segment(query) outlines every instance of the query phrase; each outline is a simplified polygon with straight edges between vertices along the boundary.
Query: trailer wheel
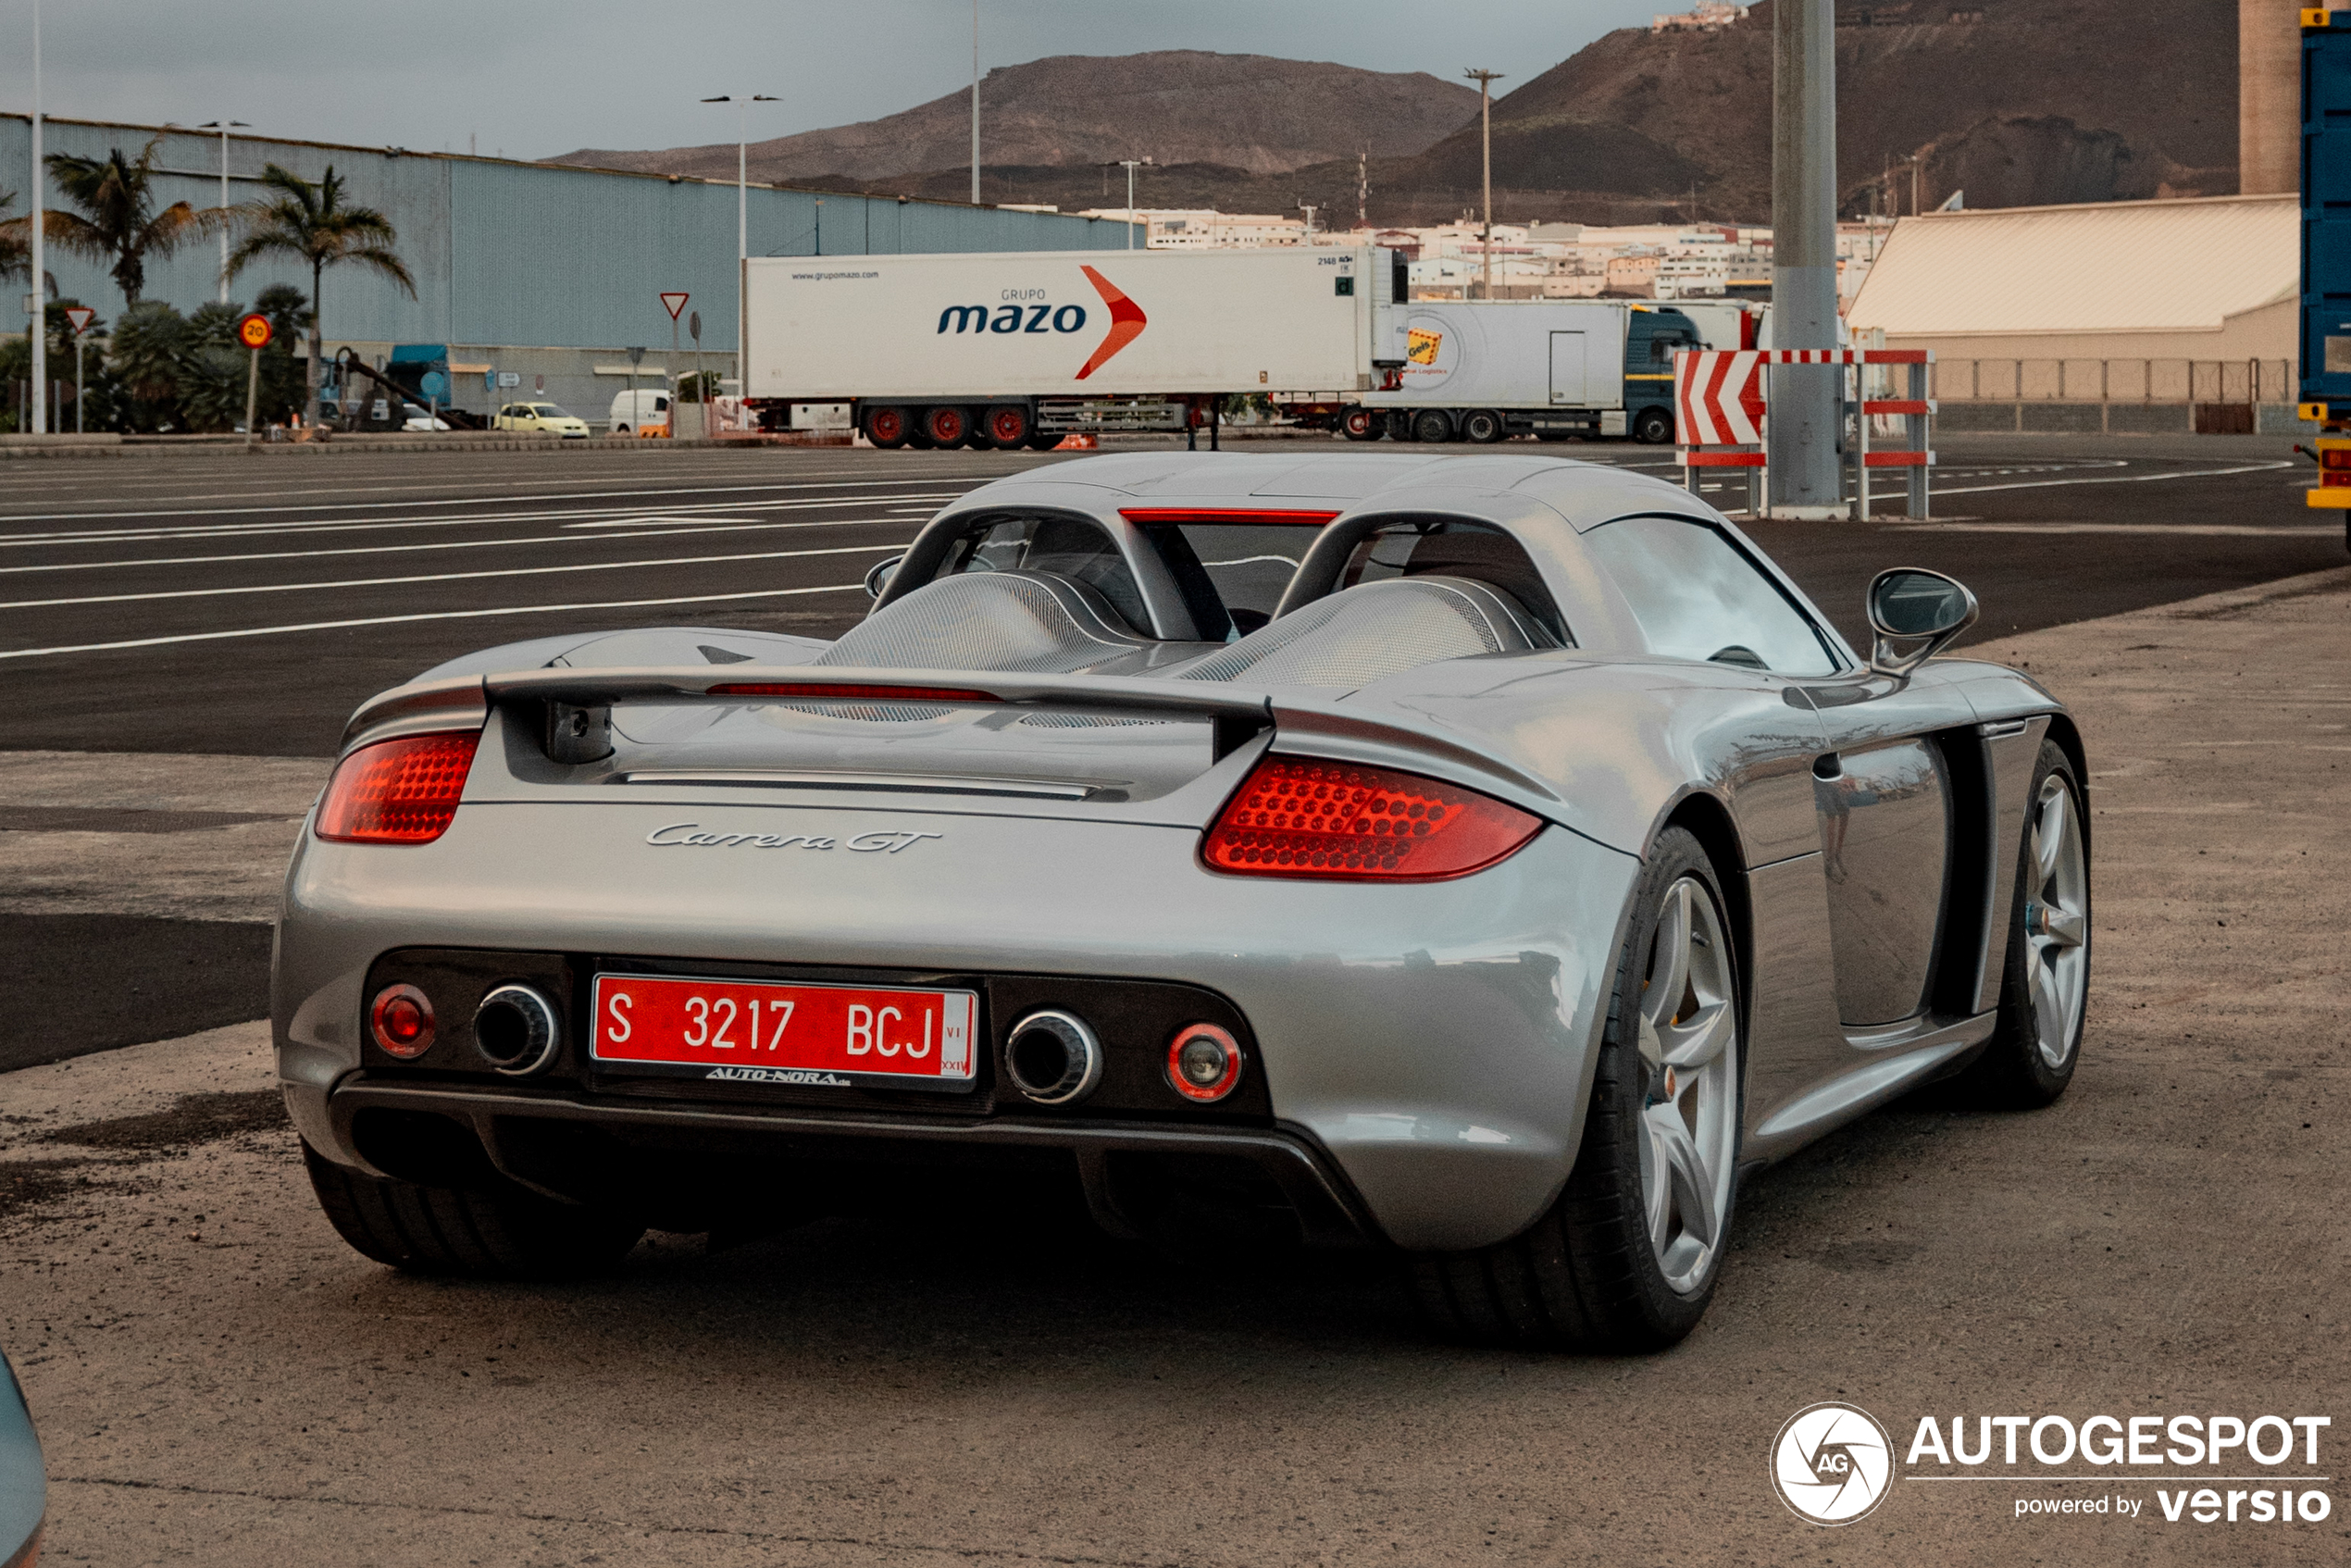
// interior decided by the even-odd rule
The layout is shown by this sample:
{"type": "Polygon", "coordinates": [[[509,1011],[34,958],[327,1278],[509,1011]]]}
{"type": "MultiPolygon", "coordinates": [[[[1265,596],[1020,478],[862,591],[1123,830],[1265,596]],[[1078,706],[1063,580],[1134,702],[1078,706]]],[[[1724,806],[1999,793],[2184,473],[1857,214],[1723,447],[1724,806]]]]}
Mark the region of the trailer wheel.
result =
{"type": "Polygon", "coordinates": [[[1439,410],[1423,410],[1412,417],[1412,431],[1413,439],[1423,443],[1441,443],[1449,442],[1454,437],[1451,422],[1448,416],[1439,410]]]}
{"type": "Polygon", "coordinates": [[[1385,431],[1385,420],[1374,411],[1356,404],[1343,408],[1338,417],[1339,429],[1346,439],[1356,442],[1376,441],[1385,431]]]}
{"type": "Polygon", "coordinates": [[[922,415],[922,432],[936,448],[950,449],[962,445],[971,433],[972,424],[966,410],[952,404],[927,408],[922,415]]]}
{"type": "Polygon", "coordinates": [[[1055,449],[1064,438],[1062,432],[1037,428],[1032,428],[1023,443],[1031,451],[1050,451],[1055,449]]]}
{"type": "Polygon", "coordinates": [[[1398,442],[1405,442],[1412,439],[1412,417],[1409,410],[1397,409],[1387,411],[1385,417],[1385,432],[1387,439],[1398,442]]]}
{"type": "Polygon", "coordinates": [[[1674,433],[1674,422],[1670,409],[1662,405],[1652,405],[1641,411],[1634,422],[1633,430],[1634,439],[1641,444],[1661,445],[1672,442],[1674,433]]]}
{"type": "Polygon", "coordinates": [[[896,405],[883,405],[869,409],[865,416],[865,434],[875,447],[894,450],[907,445],[913,423],[906,409],[896,405]]]}
{"type": "Polygon", "coordinates": [[[1499,414],[1486,410],[1474,410],[1464,416],[1462,424],[1462,433],[1466,440],[1475,444],[1488,444],[1499,442],[1504,436],[1504,423],[1499,414]]]}
{"type": "Polygon", "coordinates": [[[1002,404],[989,407],[985,413],[981,428],[989,445],[999,450],[1014,450],[1023,446],[1027,439],[1031,423],[1028,410],[1021,404],[1002,404]]]}

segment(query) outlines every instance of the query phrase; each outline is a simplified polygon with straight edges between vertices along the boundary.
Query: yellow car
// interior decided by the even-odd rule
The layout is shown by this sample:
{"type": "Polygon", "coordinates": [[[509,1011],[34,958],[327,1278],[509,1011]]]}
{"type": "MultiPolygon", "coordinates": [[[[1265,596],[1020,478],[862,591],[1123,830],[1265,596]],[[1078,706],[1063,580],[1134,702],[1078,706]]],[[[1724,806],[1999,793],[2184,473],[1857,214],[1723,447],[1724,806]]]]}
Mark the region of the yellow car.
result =
{"type": "Polygon", "coordinates": [[[496,417],[494,428],[499,430],[554,435],[568,439],[587,439],[591,432],[586,422],[553,402],[515,403],[503,406],[496,417]]]}

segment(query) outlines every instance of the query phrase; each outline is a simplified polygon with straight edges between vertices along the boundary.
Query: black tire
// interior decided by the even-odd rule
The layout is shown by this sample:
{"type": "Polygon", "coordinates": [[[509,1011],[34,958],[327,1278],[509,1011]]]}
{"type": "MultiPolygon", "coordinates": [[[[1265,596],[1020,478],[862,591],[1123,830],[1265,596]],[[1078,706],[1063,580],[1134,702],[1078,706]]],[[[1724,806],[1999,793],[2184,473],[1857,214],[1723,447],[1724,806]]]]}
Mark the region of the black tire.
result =
{"type": "Polygon", "coordinates": [[[1574,439],[1572,432],[1562,431],[1536,431],[1536,438],[1540,442],[1552,443],[1563,442],[1574,439]]]}
{"type": "Polygon", "coordinates": [[[1024,404],[997,404],[987,409],[975,432],[984,434],[986,446],[997,450],[1018,450],[1026,444],[1031,432],[1030,412],[1024,404]]]}
{"type": "Polygon", "coordinates": [[[335,1230],[355,1250],[376,1262],[416,1275],[510,1279],[541,1279],[577,1276],[608,1268],[628,1253],[643,1233],[642,1223],[599,1210],[562,1204],[509,1183],[466,1188],[432,1187],[377,1176],[330,1162],[305,1142],[304,1159],[318,1202],[335,1230]]]}
{"type": "Polygon", "coordinates": [[[1674,422],[1671,410],[1661,405],[1651,405],[1640,411],[1633,422],[1632,435],[1638,443],[1648,445],[1661,445],[1670,443],[1674,436],[1674,422]]]}
{"type": "Polygon", "coordinates": [[[953,405],[939,405],[923,409],[918,417],[919,434],[936,449],[952,449],[964,445],[973,432],[974,422],[965,409],[953,405]]]}
{"type": "Polygon", "coordinates": [[[1501,441],[1505,434],[1505,426],[1500,414],[1486,410],[1474,410],[1462,417],[1462,433],[1464,439],[1474,444],[1492,444],[1501,441]]]}
{"type": "Polygon", "coordinates": [[[1423,410],[1412,417],[1412,439],[1424,443],[1443,443],[1453,440],[1452,421],[1446,414],[1438,410],[1423,410]]]}
{"type": "Polygon", "coordinates": [[[1063,432],[1033,428],[1025,444],[1028,450],[1041,452],[1054,450],[1064,438],[1063,432]]]}
{"type": "MultiPolygon", "coordinates": [[[[1673,827],[1659,837],[1636,888],[1634,919],[1623,948],[1578,1157],[1554,1206],[1529,1229],[1508,1241],[1474,1252],[1421,1255],[1412,1262],[1415,1299],[1430,1326],[1449,1337],[1541,1349],[1634,1354],[1670,1347],[1696,1327],[1711,1298],[1727,1249],[1737,1191],[1734,1176],[1717,1220],[1716,1241],[1693,1287],[1677,1292],[1665,1278],[1644,1212],[1638,1143],[1649,1084],[1639,1052],[1639,1006],[1662,904],[1669,891],[1686,876],[1702,882],[1724,933],[1730,929],[1719,879],[1695,836],[1673,827]]],[[[1726,954],[1737,1024],[1735,1091],[1742,1099],[1745,1058],[1744,1009],[1734,952],[1726,954]]],[[[1738,1148],[1735,1136],[1728,1156],[1735,1172],[1738,1148]]]]}
{"type": "Polygon", "coordinates": [[[1337,419],[1338,430],[1349,441],[1365,442],[1378,440],[1385,431],[1385,421],[1378,412],[1357,405],[1350,405],[1341,410],[1337,419]]]}
{"type": "Polygon", "coordinates": [[[865,416],[865,435],[876,448],[893,450],[907,446],[914,423],[907,409],[898,405],[881,405],[866,409],[865,416]]]}
{"type": "Polygon", "coordinates": [[[1385,412],[1384,419],[1384,431],[1387,439],[1399,442],[1407,442],[1412,439],[1412,416],[1410,410],[1391,409],[1385,412]]]}
{"type": "Polygon", "coordinates": [[[2015,894],[2008,915],[2007,950],[1995,1032],[1984,1053],[1951,1083],[1963,1101],[1996,1108],[2027,1109],[2048,1105],[2064,1093],[2080,1061],[2089,982],[2091,863],[2083,790],[2071,761],[2056,742],[2044,740],[2026,798],[2026,829],[2021,836],[2015,894]],[[2027,960],[2028,915],[2038,891],[2033,873],[2033,825],[2044,790],[2052,779],[2059,780],[2070,798],[2071,822],[2081,829],[2081,1006],[2072,1021],[2060,1061],[2052,1064],[2044,1053],[2030,986],[2027,960]]]}

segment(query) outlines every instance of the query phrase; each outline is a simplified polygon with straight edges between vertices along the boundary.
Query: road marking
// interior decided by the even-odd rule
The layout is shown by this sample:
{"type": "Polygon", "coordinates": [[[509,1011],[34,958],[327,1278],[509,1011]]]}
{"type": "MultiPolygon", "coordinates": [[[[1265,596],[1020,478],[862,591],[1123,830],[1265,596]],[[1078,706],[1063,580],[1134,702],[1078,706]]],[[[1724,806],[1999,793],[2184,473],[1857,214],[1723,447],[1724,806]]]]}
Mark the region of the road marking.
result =
{"type": "Polygon", "coordinates": [[[2145,482],[2202,477],[2221,477],[2289,468],[2295,465],[2289,460],[2275,460],[2221,468],[2103,476],[2060,479],[2029,480],[2001,484],[1959,488],[1932,487],[1932,494],[1949,495],[2034,488],[2131,482],[2145,482]]]}
{"type": "Polygon", "coordinates": [[[280,583],[1,602],[0,608],[25,609],[298,591],[317,591],[525,576],[670,567],[695,565],[770,560],[902,550],[910,541],[897,541],[867,545],[641,560],[626,560],[327,581],[280,583]]]}
{"type": "MultiPolygon", "coordinates": [[[[858,484],[894,485],[988,482],[1009,476],[953,474],[857,480],[723,486],[675,485],[655,489],[562,493],[524,498],[535,504],[571,500],[620,499],[649,495],[708,494],[850,488],[858,484]]],[[[202,508],[173,507],[105,512],[0,515],[0,525],[126,517],[247,515],[283,512],[349,511],[387,504],[372,501],[360,503],[202,508]]],[[[404,503],[408,506],[489,505],[516,498],[486,495],[404,503]]]]}
{"type": "MultiPolygon", "coordinates": [[[[470,514],[463,516],[412,519],[387,517],[309,523],[205,525],[183,529],[146,529],[12,536],[0,534],[0,548],[38,548],[83,543],[106,544],[211,538],[246,538],[367,529],[397,530],[599,517],[618,514],[625,519],[707,510],[706,506],[681,505],[670,508],[579,509],[470,514]]],[[[728,509],[754,512],[791,509],[826,509],[888,503],[902,496],[854,496],[835,498],[735,503],[728,509]]],[[[969,492],[952,492],[926,500],[952,501],[969,492]]]]}
{"type": "Polygon", "coordinates": [[[1969,531],[2027,534],[2123,533],[2156,538],[2182,536],[2278,536],[2332,540],[2341,536],[2343,529],[2333,526],[2185,525],[2112,523],[2016,523],[1961,521],[1938,522],[1931,521],[1889,524],[1886,531],[1969,531]]]}
{"type": "Polygon", "coordinates": [[[113,641],[30,649],[0,650],[0,660],[129,649],[211,641],[457,618],[470,618],[728,602],[865,591],[861,583],[609,602],[509,606],[479,609],[429,612],[180,634],[113,641]]]}
{"type": "Polygon", "coordinates": [[[607,540],[650,538],[726,531],[770,531],[786,529],[870,527],[903,527],[907,519],[896,517],[757,522],[737,522],[645,518],[644,522],[662,525],[630,532],[605,534],[560,533],[491,540],[464,540],[288,551],[14,566],[0,566],[0,576],[68,571],[130,569],[152,566],[336,557],[359,554],[484,549],[501,546],[593,543],[607,540]]]}

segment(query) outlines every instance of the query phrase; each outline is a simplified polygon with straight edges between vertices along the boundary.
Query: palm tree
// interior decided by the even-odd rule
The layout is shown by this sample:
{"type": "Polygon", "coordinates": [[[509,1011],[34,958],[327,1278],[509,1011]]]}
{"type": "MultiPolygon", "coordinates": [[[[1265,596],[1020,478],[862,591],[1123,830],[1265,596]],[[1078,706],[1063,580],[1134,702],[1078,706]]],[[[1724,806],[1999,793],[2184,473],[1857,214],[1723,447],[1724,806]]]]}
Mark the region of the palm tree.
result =
{"type": "Polygon", "coordinates": [[[48,238],[66,251],[97,262],[111,263],[111,274],[129,305],[137,305],[143,290],[145,259],[151,254],[159,259],[212,230],[223,218],[218,209],[198,210],[183,200],[155,212],[151,180],[164,140],[158,134],[132,159],[115,147],[102,159],[56,153],[44,159],[51,178],[79,213],[49,211],[44,225],[48,238]]]}
{"type": "MultiPolygon", "coordinates": [[[[29,220],[25,218],[9,219],[0,218],[0,285],[30,274],[30,249],[29,220]]],[[[0,191],[0,214],[5,214],[15,199],[15,192],[0,191]]]]}
{"type": "Polygon", "coordinates": [[[389,219],[377,209],[342,205],[345,183],[329,165],[320,181],[313,183],[273,163],[266,166],[261,182],[277,194],[233,209],[245,232],[230,255],[227,271],[232,279],[250,262],[267,256],[289,256],[307,262],[312,272],[310,352],[306,375],[305,422],[316,426],[319,417],[319,373],[323,336],[321,299],[323,272],[329,266],[350,261],[371,268],[399,283],[413,300],[417,296],[413,278],[393,249],[397,233],[389,219]]]}

